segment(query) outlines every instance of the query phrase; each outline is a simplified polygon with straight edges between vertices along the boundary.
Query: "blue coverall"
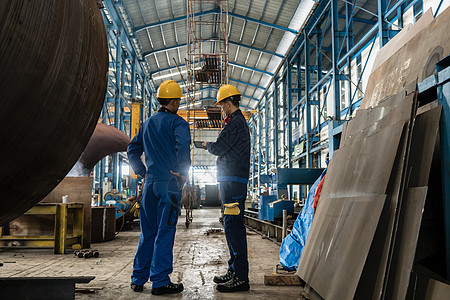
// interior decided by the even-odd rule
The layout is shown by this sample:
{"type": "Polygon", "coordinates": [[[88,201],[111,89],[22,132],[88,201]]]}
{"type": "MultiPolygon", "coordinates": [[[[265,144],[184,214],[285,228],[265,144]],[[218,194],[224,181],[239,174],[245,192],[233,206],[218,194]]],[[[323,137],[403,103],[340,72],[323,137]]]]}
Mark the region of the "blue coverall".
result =
{"type": "Polygon", "coordinates": [[[169,275],[173,270],[173,248],[176,226],[180,209],[181,191],[181,186],[177,177],[169,171],[180,173],[187,178],[190,165],[190,131],[188,123],[178,115],[173,114],[163,107],[158,112],[147,120],[128,146],[127,154],[131,165],[136,174],[145,176],[145,180],[140,209],[140,217],[141,233],[138,246],[133,265],[132,282],[137,285],[143,285],[150,279],[153,284],[153,288],[161,287],[170,283],[169,275]],[[145,156],[146,168],[140,159],[143,152],[145,156]]]}
{"type": "Polygon", "coordinates": [[[224,209],[224,224],[225,234],[230,254],[228,270],[234,272],[239,280],[244,281],[248,281],[248,274],[249,270],[247,254],[247,242],[243,216],[247,191],[250,163],[250,135],[248,126],[245,118],[239,109],[226,118],[226,124],[216,141],[207,143],[206,148],[212,154],[218,156],[217,163],[217,179],[220,183],[220,194],[223,205],[233,203],[238,203],[240,211],[238,215],[232,215],[227,213],[227,209],[224,209]]]}

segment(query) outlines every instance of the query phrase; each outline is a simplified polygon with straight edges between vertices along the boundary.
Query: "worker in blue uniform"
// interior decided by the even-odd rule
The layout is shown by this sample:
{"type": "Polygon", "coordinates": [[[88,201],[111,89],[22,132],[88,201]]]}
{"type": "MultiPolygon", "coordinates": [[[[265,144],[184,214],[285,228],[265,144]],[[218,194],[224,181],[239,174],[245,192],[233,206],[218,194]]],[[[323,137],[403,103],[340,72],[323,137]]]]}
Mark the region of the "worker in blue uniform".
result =
{"type": "Polygon", "coordinates": [[[138,133],[129,144],[127,151],[129,161],[135,173],[145,178],[140,209],[140,217],[141,233],[136,254],[134,259],[131,288],[137,292],[143,291],[143,286],[148,280],[152,281],[152,294],[157,295],[168,293],[178,293],[184,290],[182,283],[172,283],[169,277],[173,269],[173,249],[176,226],[180,210],[181,190],[186,180],[191,163],[190,156],[190,129],[188,123],[177,114],[182,94],[179,86],[174,80],[167,80],[160,85],[156,95],[162,107],[143,124],[138,133]],[[140,158],[144,152],[146,167],[140,158]]]}
{"type": "Polygon", "coordinates": [[[248,126],[245,118],[239,108],[239,103],[241,95],[237,88],[231,85],[222,85],[217,94],[217,101],[216,105],[220,105],[226,116],[225,125],[219,136],[215,142],[204,142],[202,146],[212,154],[218,156],[217,163],[217,179],[220,185],[219,189],[224,211],[224,226],[225,234],[230,254],[227,273],[221,276],[214,276],[214,282],[217,283],[216,289],[221,292],[247,291],[250,289],[248,276],[249,270],[247,254],[247,247],[246,230],[244,224],[244,212],[250,164],[250,135],[248,126]]]}

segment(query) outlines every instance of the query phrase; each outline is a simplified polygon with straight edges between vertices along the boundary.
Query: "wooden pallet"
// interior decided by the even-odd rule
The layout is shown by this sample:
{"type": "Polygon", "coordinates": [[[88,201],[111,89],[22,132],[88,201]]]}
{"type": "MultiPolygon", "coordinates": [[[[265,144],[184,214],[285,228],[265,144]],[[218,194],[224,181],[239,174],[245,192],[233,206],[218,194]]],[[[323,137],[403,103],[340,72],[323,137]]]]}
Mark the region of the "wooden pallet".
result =
{"type": "Polygon", "coordinates": [[[265,285],[276,286],[304,286],[305,283],[297,276],[295,271],[284,271],[280,265],[276,265],[274,269],[274,273],[267,275],[264,276],[264,283],[265,285]]]}

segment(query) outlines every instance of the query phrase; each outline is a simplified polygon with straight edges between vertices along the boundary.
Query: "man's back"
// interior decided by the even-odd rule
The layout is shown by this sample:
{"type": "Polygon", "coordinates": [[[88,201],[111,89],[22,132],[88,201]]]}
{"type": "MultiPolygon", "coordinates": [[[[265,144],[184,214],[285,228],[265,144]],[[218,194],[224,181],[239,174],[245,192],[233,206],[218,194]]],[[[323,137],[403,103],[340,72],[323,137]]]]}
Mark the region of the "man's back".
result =
{"type": "Polygon", "coordinates": [[[190,164],[190,132],[188,123],[183,119],[177,115],[160,111],[148,119],[143,125],[138,134],[129,145],[128,152],[130,158],[130,162],[135,170],[142,170],[142,166],[140,166],[140,157],[143,151],[145,154],[145,161],[147,166],[146,177],[146,181],[169,181],[173,176],[170,171],[187,175],[190,164]],[[138,155],[139,161],[136,160],[138,155]]]}

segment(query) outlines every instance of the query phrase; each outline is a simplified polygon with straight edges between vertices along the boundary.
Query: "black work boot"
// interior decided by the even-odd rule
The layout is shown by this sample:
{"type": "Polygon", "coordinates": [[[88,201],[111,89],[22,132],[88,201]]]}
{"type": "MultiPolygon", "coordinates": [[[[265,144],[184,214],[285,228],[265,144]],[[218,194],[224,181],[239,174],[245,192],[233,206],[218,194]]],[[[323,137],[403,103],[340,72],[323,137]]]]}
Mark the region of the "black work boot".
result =
{"type": "Polygon", "coordinates": [[[183,291],[184,289],[183,284],[181,283],[176,284],[171,282],[170,283],[162,287],[154,288],[153,287],[151,293],[154,295],[170,294],[175,293],[179,293],[183,291]]]}
{"type": "Polygon", "coordinates": [[[235,276],[233,276],[233,278],[225,283],[218,284],[216,287],[217,290],[221,292],[229,292],[248,291],[250,288],[249,281],[241,281],[235,276]]]}
{"type": "Polygon", "coordinates": [[[143,285],[137,285],[133,283],[131,283],[131,289],[135,292],[142,292],[143,290],[143,285]]]}
{"type": "Polygon", "coordinates": [[[214,281],[216,283],[224,283],[234,278],[234,272],[232,270],[228,270],[226,274],[219,276],[214,276],[213,282],[214,281]]]}

